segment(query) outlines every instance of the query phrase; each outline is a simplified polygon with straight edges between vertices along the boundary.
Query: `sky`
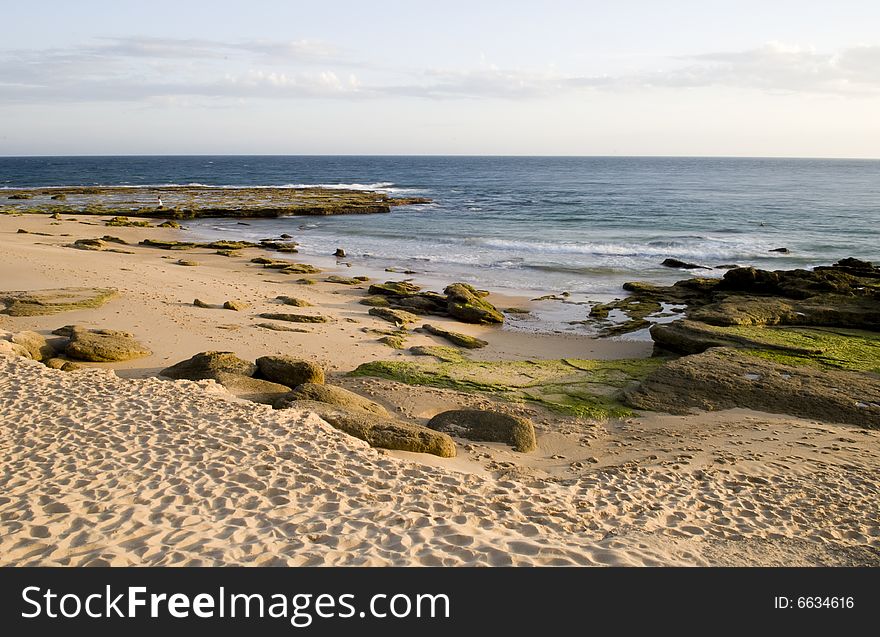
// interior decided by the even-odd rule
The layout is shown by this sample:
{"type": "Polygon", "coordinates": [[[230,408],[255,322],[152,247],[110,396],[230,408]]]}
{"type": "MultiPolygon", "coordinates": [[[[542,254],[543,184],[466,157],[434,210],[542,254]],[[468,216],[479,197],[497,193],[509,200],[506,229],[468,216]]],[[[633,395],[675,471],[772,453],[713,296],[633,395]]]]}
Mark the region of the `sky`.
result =
{"type": "Polygon", "coordinates": [[[332,1],[66,1],[4,3],[0,53],[0,155],[191,154],[402,154],[755,156],[880,158],[880,3],[875,0],[603,1],[332,1]]]}

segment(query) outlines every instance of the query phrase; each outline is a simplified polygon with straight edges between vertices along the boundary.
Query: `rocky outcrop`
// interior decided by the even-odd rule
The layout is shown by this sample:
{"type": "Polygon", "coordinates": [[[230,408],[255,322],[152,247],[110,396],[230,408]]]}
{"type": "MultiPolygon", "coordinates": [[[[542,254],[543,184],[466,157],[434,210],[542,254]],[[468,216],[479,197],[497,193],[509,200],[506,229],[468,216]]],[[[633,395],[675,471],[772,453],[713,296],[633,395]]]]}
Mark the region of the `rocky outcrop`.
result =
{"type": "Polygon", "coordinates": [[[287,313],[260,313],[260,318],[290,322],[301,323],[326,323],[331,321],[329,317],[321,315],[310,315],[287,313]]]}
{"type": "Polygon", "coordinates": [[[276,401],[274,405],[275,409],[296,408],[303,401],[312,401],[335,406],[353,412],[388,417],[388,412],[383,406],[346,389],[330,385],[311,383],[302,384],[276,401]]]}
{"type": "Polygon", "coordinates": [[[700,269],[705,267],[701,265],[683,261],[675,258],[666,258],[660,265],[671,268],[686,269],[700,269]]]}
{"type": "Polygon", "coordinates": [[[242,399],[264,404],[272,404],[289,391],[289,387],[276,383],[243,375],[218,372],[214,379],[230,393],[242,399]]]}
{"type": "Polygon", "coordinates": [[[51,346],[46,338],[37,332],[31,331],[23,331],[11,335],[11,342],[20,346],[26,350],[28,357],[38,361],[45,361],[56,356],[56,350],[51,346]]]}
{"type": "Polygon", "coordinates": [[[419,321],[417,316],[409,312],[403,310],[381,307],[373,307],[369,310],[369,314],[392,323],[400,327],[419,321]]]}
{"type": "Polygon", "coordinates": [[[131,334],[124,332],[112,330],[80,330],[74,329],[64,352],[70,358],[77,360],[95,362],[113,362],[124,361],[148,356],[153,353],[145,346],[133,338],[131,334]]]}
{"type": "Polygon", "coordinates": [[[503,314],[482,298],[488,294],[477,290],[468,284],[458,283],[448,286],[443,294],[427,291],[422,291],[420,287],[408,281],[388,281],[384,283],[372,284],[367,292],[372,295],[361,301],[363,304],[378,307],[387,307],[420,315],[451,316],[463,322],[492,324],[504,322],[503,314]]]}
{"type": "Polygon", "coordinates": [[[428,428],[475,441],[498,442],[510,444],[515,451],[526,452],[534,450],[537,446],[534,425],[526,419],[498,412],[481,410],[453,410],[437,414],[427,424],[428,428]]]}
{"type": "Polygon", "coordinates": [[[478,349],[487,346],[489,342],[468,335],[448,330],[447,329],[429,324],[424,324],[421,329],[426,332],[438,336],[447,340],[458,346],[468,349],[478,349]]]}
{"type": "Polygon", "coordinates": [[[695,408],[714,411],[739,407],[874,428],[880,427],[880,378],[874,375],[834,370],[822,370],[805,366],[791,366],[752,356],[748,356],[728,348],[714,348],[702,353],[684,357],[664,364],[652,373],[636,388],[625,393],[627,401],[634,407],[683,414],[695,408]]]}
{"type": "Polygon", "coordinates": [[[289,356],[273,355],[258,358],[256,362],[260,376],[270,381],[284,385],[290,388],[294,388],[307,383],[320,385],[324,383],[324,372],[321,366],[311,361],[303,360],[289,356]]]}
{"type": "Polygon", "coordinates": [[[161,371],[160,375],[174,379],[198,380],[211,379],[217,380],[220,374],[229,374],[241,376],[253,376],[257,370],[257,366],[253,363],[241,359],[231,352],[217,351],[200,352],[189,359],[178,363],[161,371]]]}
{"type": "Polygon", "coordinates": [[[74,287],[18,292],[0,292],[0,302],[4,307],[0,312],[12,316],[26,316],[49,315],[68,311],[98,308],[118,294],[115,289],[105,288],[96,288],[74,287]]]}

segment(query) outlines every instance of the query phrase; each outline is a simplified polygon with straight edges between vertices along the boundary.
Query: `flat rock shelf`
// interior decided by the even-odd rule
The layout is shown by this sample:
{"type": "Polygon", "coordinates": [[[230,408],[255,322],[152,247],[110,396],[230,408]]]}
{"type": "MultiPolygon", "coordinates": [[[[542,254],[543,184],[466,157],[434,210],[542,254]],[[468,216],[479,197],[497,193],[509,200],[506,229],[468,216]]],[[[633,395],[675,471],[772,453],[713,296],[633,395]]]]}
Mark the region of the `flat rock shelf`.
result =
{"type": "Polygon", "coordinates": [[[101,186],[95,187],[62,187],[15,189],[4,190],[0,196],[0,214],[31,213],[62,214],[121,215],[141,217],[180,219],[206,217],[275,217],[291,215],[324,215],[389,213],[394,206],[432,203],[430,199],[419,197],[391,197],[382,192],[328,188],[246,187],[237,188],[200,186],[161,186],[155,187],[101,186]]]}

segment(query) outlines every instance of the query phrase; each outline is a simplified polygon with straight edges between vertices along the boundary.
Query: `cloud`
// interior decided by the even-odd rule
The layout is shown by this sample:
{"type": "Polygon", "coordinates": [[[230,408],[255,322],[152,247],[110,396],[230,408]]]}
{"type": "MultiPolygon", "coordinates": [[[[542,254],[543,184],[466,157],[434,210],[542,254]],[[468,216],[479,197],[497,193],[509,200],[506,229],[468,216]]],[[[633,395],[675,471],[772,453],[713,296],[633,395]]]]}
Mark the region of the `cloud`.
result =
{"type": "Polygon", "coordinates": [[[54,101],[162,101],[173,104],[173,98],[238,99],[303,99],[310,98],[361,99],[389,97],[432,99],[532,99],[586,91],[624,91],[662,89],[698,89],[718,86],[775,93],[807,93],[852,96],[880,95],[880,46],[857,46],[830,53],[776,43],[742,51],[720,52],[665,58],[665,69],[617,75],[580,76],[555,70],[505,69],[487,63],[484,57],[476,69],[389,69],[371,65],[325,42],[305,39],[290,41],[247,40],[232,42],[198,39],[132,37],[128,38],[102,38],[77,47],[0,52],[0,102],[47,103],[54,101]]]}

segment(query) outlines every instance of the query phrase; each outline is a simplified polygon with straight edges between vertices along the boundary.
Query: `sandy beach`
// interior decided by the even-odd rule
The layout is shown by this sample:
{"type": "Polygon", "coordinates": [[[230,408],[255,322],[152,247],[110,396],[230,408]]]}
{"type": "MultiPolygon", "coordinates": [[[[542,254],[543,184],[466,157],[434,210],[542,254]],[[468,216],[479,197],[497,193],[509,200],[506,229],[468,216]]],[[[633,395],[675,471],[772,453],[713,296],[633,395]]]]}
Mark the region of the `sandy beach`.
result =
{"type": "MultiPolygon", "coordinates": [[[[142,239],[187,241],[187,231],[168,228],[106,227],[99,216],[0,215],[0,289],[5,292],[69,288],[114,288],[119,294],[101,306],[46,315],[0,316],[0,330],[10,333],[32,330],[50,339],[65,324],[126,332],[153,352],[147,356],[113,363],[87,362],[68,372],[17,356],[0,357],[0,565],[880,565],[880,479],[880,430],[738,408],[673,415],[647,411],[606,419],[577,418],[534,401],[510,401],[508,395],[411,384],[349,372],[374,361],[421,362],[408,348],[449,344],[423,331],[408,331],[404,350],[378,341],[391,326],[360,303],[368,286],[326,282],[328,275],[359,276],[357,258],[344,258],[309,284],[250,261],[268,253],[251,247],[231,257],[202,249],[178,252],[137,245],[142,239]],[[246,360],[283,354],[320,364],[331,383],[377,402],[396,418],[421,425],[446,409],[488,409],[533,421],[538,448],[523,454],[502,443],[456,439],[455,458],[376,448],[331,426],[309,408],[276,409],[239,398],[216,382],[158,379],[159,372],[202,351],[229,351],[246,360]],[[299,332],[267,329],[258,314],[289,311],[325,317],[327,322],[291,324],[299,332]],[[111,234],[125,242],[100,251],[73,249],[70,243],[111,234]],[[279,304],[278,295],[293,296],[309,304],[299,309],[279,304]],[[227,300],[242,304],[241,312],[222,308],[227,300]]],[[[569,334],[534,334],[431,316],[426,322],[489,342],[467,354],[472,362],[574,359],[609,361],[650,357],[651,341],[595,339],[569,334]]],[[[488,296],[497,307],[529,308],[529,299],[488,296]]]]}

